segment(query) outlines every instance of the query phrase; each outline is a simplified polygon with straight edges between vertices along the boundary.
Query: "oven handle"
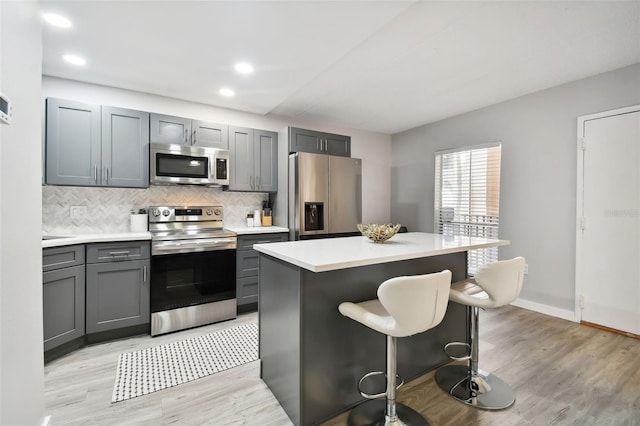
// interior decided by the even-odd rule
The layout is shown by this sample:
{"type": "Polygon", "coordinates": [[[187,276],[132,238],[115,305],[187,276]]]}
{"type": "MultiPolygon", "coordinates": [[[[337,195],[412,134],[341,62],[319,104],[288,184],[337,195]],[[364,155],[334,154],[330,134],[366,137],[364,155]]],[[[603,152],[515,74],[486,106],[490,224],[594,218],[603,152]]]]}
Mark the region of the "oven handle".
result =
{"type": "Polygon", "coordinates": [[[171,241],[161,241],[152,243],[152,255],[157,255],[179,253],[184,253],[206,251],[237,249],[237,239],[233,238],[221,238],[219,239],[200,239],[171,241]]]}

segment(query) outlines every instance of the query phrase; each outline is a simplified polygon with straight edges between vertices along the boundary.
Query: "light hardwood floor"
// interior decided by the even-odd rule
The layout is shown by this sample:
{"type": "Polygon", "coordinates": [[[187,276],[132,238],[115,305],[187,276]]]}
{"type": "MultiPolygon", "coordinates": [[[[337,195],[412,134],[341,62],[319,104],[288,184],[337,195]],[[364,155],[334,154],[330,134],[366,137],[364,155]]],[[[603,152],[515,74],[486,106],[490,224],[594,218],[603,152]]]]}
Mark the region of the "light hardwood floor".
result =
{"type": "MultiPolygon", "coordinates": [[[[433,372],[405,385],[399,392],[399,400],[419,411],[435,425],[640,425],[640,340],[613,334],[522,309],[508,306],[500,309],[480,312],[480,368],[495,373],[513,387],[516,393],[516,404],[509,409],[497,412],[477,410],[455,401],[436,386],[433,372]]],[[[87,347],[48,364],[45,368],[46,413],[52,416],[51,425],[292,425],[287,416],[259,377],[258,361],[158,392],[114,404],[110,402],[114,383],[117,360],[120,353],[162,344],[257,320],[257,314],[251,313],[235,320],[154,338],[143,336],[87,347]]],[[[345,425],[346,413],[326,422],[324,426],[345,425]]]]}

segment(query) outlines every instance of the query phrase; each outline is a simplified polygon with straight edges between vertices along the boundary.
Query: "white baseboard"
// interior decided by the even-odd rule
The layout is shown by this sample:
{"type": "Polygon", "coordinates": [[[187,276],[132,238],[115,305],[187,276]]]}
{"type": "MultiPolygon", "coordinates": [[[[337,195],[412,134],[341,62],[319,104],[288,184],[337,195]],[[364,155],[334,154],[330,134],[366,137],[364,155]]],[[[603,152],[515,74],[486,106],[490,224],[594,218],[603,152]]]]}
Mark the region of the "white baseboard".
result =
{"type": "Polygon", "coordinates": [[[52,415],[47,415],[49,416],[45,416],[42,423],[42,426],[48,426],[50,424],[51,416],[52,415]]]}
{"type": "Polygon", "coordinates": [[[518,299],[510,304],[511,305],[533,311],[574,322],[579,322],[579,317],[578,319],[573,311],[567,310],[522,299],[518,299]]]}

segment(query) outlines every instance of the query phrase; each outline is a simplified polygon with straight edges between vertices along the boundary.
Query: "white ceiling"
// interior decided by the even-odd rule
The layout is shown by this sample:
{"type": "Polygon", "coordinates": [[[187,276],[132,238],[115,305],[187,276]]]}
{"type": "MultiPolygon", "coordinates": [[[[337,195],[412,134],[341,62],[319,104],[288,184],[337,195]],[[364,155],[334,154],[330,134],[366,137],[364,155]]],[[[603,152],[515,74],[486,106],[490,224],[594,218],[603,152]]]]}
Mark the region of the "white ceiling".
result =
{"type": "Polygon", "coordinates": [[[274,114],[391,134],[560,84],[640,62],[640,1],[620,2],[458,1],[155,1],[151,0],[127,1],[42,1],[42,10],[65,14],[73,23],[71,30],[54,29],[45,24],[43,39],[43,74],[150,93],[261,114],[274,114]],[[60,58],[65,52],[83,55],[89,63],[84,67],[70,66],[60,58]],[[253,63],[256,71],[250,76],[237,75],[232,67],[240,60],[253,63]],[[237,96],[226,99],[217,93],[222,86],[234,88],[237,96]]]}

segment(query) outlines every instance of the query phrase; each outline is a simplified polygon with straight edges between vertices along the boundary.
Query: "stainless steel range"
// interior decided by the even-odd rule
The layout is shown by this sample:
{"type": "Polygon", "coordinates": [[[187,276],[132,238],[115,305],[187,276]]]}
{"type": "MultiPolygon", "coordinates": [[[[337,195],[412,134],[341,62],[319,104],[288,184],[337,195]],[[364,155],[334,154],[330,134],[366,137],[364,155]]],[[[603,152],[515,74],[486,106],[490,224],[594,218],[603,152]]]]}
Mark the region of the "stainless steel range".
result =
{"type": "Polygon", "coordinates": [[[149,211],[149,230],[152,234],[151,255],[151,332],[152,336],[234,318],[236,317],[236,291],[235,276],[237,237],[235,233],[223,229],[223,206],[150,206],[149,211]]]}

